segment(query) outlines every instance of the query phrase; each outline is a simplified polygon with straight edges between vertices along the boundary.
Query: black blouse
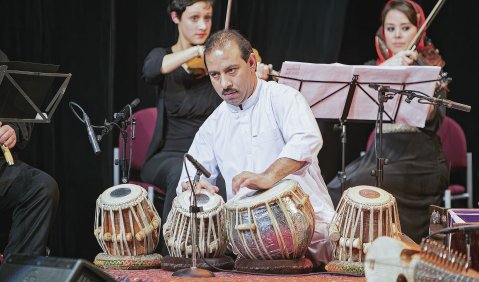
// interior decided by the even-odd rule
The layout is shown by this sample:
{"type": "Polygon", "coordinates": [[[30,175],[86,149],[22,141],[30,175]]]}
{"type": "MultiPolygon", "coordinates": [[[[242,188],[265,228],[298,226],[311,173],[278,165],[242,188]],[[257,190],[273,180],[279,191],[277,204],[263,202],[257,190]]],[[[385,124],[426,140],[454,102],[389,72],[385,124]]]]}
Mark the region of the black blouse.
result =
{"type": "Polygon", "coordinates": [[[159,101],[157,106],[158,110],[158,117],[154,135],[147,154],[147,159],[161,151],[172,151],[187,152],[198,129],[206,119],[222,101],[222,100],[212,87],[209,77],[197,78],[181,67],[168,74],[161,74],[160,69],[164,56],[172,53],[171,47],[167,49],[161,48],[155,48],[148,55],[145,60],[143,68],[143,76],[146,82],[158,86],[159,101]]]}

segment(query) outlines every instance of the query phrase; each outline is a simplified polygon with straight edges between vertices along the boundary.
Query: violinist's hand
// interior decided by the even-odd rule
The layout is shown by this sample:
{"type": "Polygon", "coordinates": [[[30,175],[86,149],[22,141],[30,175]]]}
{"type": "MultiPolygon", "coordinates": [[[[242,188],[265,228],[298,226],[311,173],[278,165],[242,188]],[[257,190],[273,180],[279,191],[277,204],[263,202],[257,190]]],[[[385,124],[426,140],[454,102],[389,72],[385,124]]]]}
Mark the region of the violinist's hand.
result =
{"type": "Polygon", "coordinates": [[[261,63],[258,62],[257,64],[256,71],[256,76],[261,79],[266,80],[268,79],[269,75],[273,68],[272,64],[268,64],[268,65],[261,63]]]}
{"type": "Polygon", "coordinates": [[[201,57],[201,59],[204,55],[205,48],[204,45],[197,45],[193,47],[197,49],[196,50],[197,57],[201,57]]]}
{"type": "MultiPolygon", "coordinates": [[[[205,189],[209,191],[210,193],[215,194],[219,192],[219,188],[206,181],[202,180],[200,180],[197,184],[195,189],[198,194],[201,189],[205,189]]],[[[190,182],[189,181],[185,181],[181,184],[183,192],[184,191],[191,190],[190,182]]]]}
{"type": "Polygon", "coordinates": [[[399,52],[381,64],[383,66],[404,66],[411,65],[417,58],[418,54],[416,51],[404,50],[399,52]]]}
{"type": "Polygon", "coordinates": [[[245,187],[256,190],[266,190],[270,188],[275,184],[274,180],[266,174],[262,173],[256,173],[245,171],[233,177],[232,183],[232,191],[234,196],[239,191],[241,187],[245,187]]]}
{"type": "Polygon", "coordinates": [[[14,147],[16,144],[17,139],[15,131],[10,125],[3,125],[0,121],[0,144],[2,144],[10,149],[14,147]]]}

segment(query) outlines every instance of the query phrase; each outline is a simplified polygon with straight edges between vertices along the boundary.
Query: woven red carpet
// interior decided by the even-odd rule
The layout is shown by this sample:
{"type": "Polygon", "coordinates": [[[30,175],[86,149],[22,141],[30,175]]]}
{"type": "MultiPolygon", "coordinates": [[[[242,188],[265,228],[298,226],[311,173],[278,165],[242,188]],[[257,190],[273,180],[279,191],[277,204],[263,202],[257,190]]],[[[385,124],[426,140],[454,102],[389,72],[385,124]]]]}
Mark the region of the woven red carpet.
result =
{"type": "Polygon", "coordinates": [[[286,277],[278,276],[252,275],[240,274],[224,272],[215,272],[215,278],[194,278],[196,279],[181,277],[173,277],[171,272],[166,271],[159,269],[151,269],[149,270],[107,270],[105,271],[118,281],[123,282],[142,282],[165,281],[233,281],[281,281],[294,282],[299,281],[303,282],[308,281],[366,281],[365,277],[357,277],[339,276],[328,274],[315,273],[315,274],[304,276],[290,276],[286,277]]]}

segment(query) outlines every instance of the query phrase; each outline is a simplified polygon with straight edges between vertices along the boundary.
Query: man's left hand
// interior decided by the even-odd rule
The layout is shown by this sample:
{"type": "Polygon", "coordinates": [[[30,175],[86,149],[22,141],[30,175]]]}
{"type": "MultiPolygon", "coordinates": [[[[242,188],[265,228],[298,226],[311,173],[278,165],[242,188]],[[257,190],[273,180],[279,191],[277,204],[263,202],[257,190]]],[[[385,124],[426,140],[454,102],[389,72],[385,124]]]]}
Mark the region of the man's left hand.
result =
{"type": "Polygon", "coordinates": [[[245,187],[256,190],[265,190],[271,188],[275,183],[274,179],[263,173],[259,174],[251,172],[245,171],[233,177],[232,184],[232,191],[234,196],[239,191],[241,187],[245,187]]]}
{"type": "Polygon", "coordinates": [[[9,125],[3,125],[0,121],[0,144],[2,144],[9,148],[9,149],[13,148],[16,144],[16,139],[17,141],[15,130],[9,125]]]}

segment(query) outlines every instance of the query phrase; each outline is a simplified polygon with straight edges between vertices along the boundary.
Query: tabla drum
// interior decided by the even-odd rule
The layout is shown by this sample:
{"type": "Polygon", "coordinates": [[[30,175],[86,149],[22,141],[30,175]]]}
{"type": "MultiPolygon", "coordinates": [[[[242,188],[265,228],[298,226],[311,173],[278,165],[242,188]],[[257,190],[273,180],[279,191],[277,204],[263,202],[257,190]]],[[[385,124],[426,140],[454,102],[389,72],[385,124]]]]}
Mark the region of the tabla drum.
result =
{"type": "Polygon", "coordinates": [[[234,252],[244,258],[255,260],[273,260],[294,259],[303,257],[312,239],[315,224],[314,211],[308,196],[302,189],[297,181],[284,179],[268,190],[255,191],[253,195],[231,200],[226,203],[226,222],[228,238],[234,252]]]}
{"type": "MultiPolygon", "coordinates": [[[[196,195],[197,201],[197,205],[201,211],[196,213],[196,227],[197,251],[203,258],[213,258],[222,257],[226,250],[227,245],[225,229],[225,222],[224,201],[220,195],[212,194],[208,191],[203,189],[196,195]]],[[[189,210],[190,204],[191,191],[186,191],[181,193],[174,199],[171,210],[163,228],[163,234],[170,256],[174,257],[191,258],[192,256],[191,215],[189,210]]]]}
{"type": "Polygon", "coordinates": [[[103,250],[107,255],[116,256],[138,256],[152,254],[159,242],[159,231],[161,220],[155,208],[147,196],[147,191],[138,185],[130,184],[121,184],[107,189],[101,194],[97,200],[94,227],[94,233],[97,240],[103,250]]]}
{"type": "Polygon", "coordinates": [[[344,193],[337,208],[337,212],[332,221],[329,228],[329,236],[333,243],[334,249],[333,255],[338,260],[352,262],[363,262],[365,258],[368,248],[375,239],[381,236],[385,236],[398,238],[401,233],[400,223],[395,198],[389,193],[380,188],[369,186],[357,186],[347,189],[344,193]]]}

